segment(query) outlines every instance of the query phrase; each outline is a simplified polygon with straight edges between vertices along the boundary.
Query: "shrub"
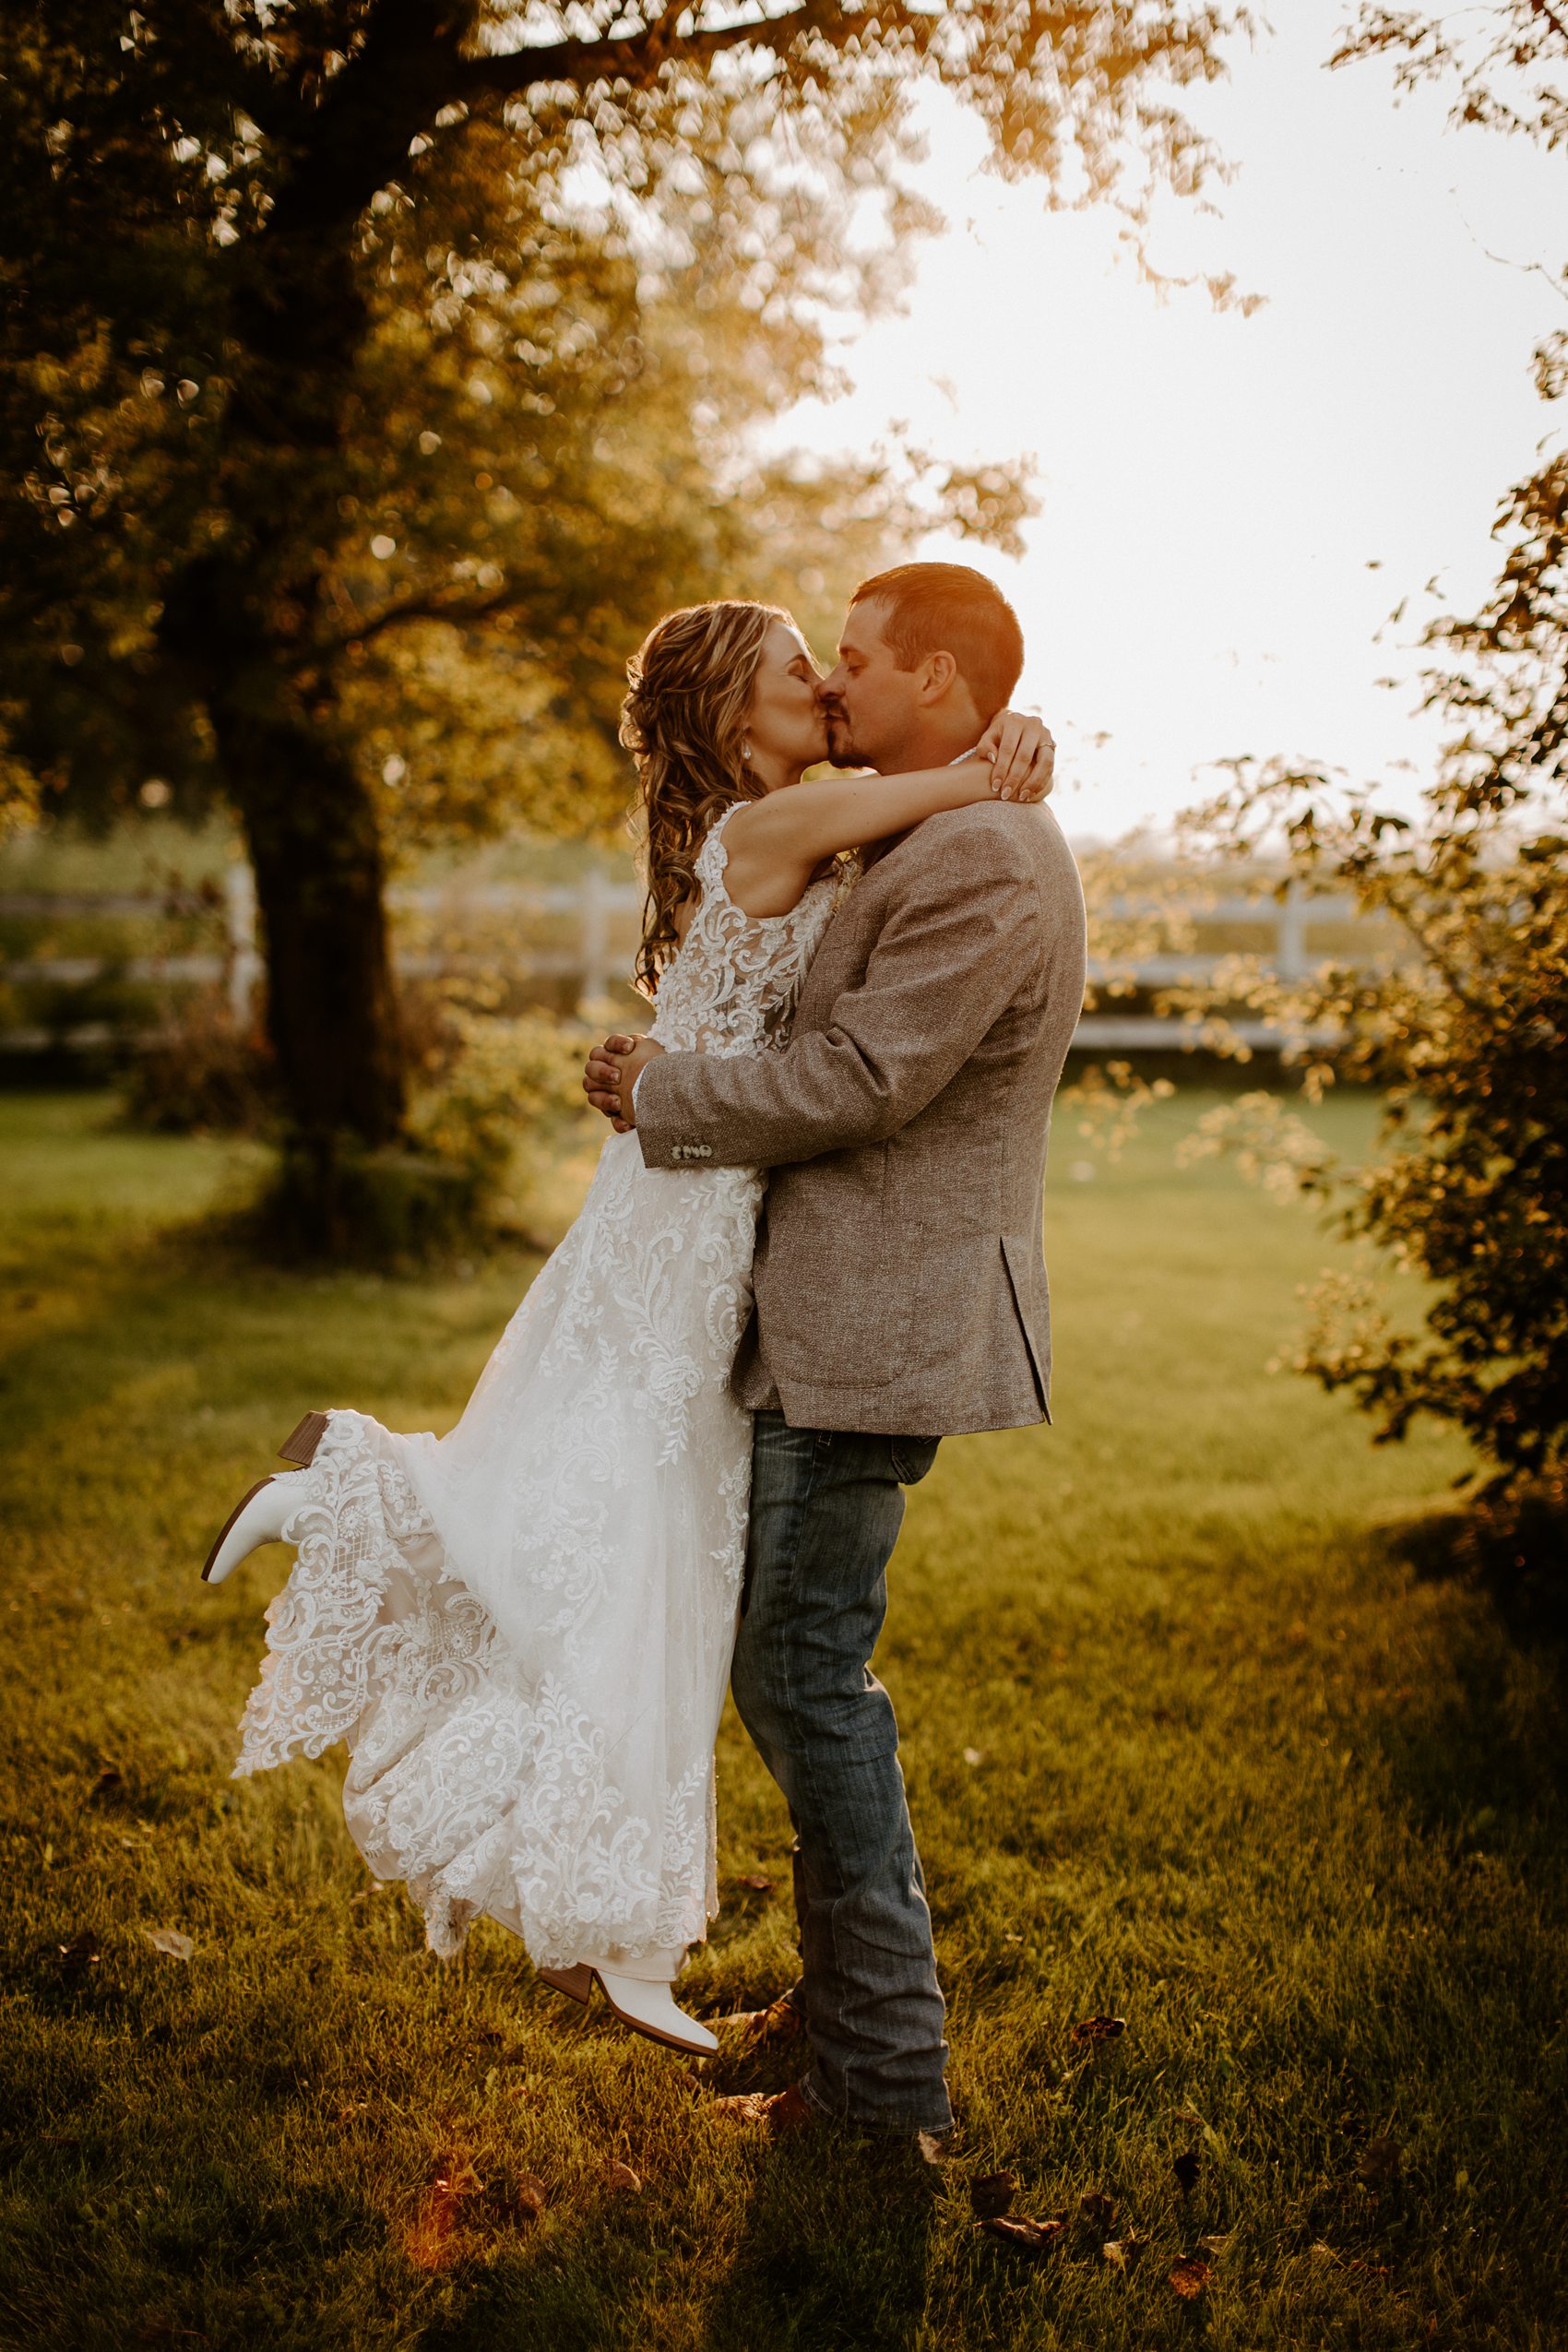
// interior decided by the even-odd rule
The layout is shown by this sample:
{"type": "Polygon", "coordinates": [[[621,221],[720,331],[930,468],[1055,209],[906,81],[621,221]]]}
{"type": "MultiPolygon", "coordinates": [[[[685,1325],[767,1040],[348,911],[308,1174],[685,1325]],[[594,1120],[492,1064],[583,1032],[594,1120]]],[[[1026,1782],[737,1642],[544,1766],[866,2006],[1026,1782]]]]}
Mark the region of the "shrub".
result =
{"type": "MultiPolygon", "coordinates": [[[[1394,1328],[1368,1284],[1337,1277],[1321,1288],[1298,1365],[1331,1390],[1345,1389],[1378,1418],[1380,1437],[1397,1440],[1421,1413],[1459,1427],[1492,1470],[1492,1493],[1568,1475],[1568,457],[1555,456],[1509,497],[1499,528],[1512,536],[1497,590],[1477,617],[1436,623],[1427,636],[1449,659],[1429,676],[1429,699],[1459,724],[1418,819],[1375,806],[1372,797],[1285,767],[1239,771],[1235,788],[1206,812],[1208,837],[1245,856],[1285,837],[1294,873],[1390,919],[1406,940],[1405,956],[1375,973],[1324,967],[1301,983],[1260,979],[1253,1002],[1287,1028],[1338,1039],[1311,1054],[1309,1083],[1353,1077],[1383,1089],[1386,1115],[1380,1146],[1365,1168],[1339,1171],[1274,1127],[1294,1155],[1294,1182],[1329,1202],[1342,1229],[1432,1286],[1421,1334],[1394,1328]]],[[[1229,1117],[1258,1141],[1256,1109],[1243,1101],[1229,1117]]]]}
{"type": "Polygon", "coordinates": [[[466,1190],[472,1222],[499,1230],[523,1231],[540,1172],[575,1130],[585,1130],[594,1119],[580,1088],[580,1069],[590,1034],[578,1024],[537,1010],[505,1018],[454,1005],[446,1016],[455,1048],[437,1081],[415,1099],[409,1132],[415,1149],[447,1170],[466,1190]]]}
{"type": "Polygon", "coordinates": [[[132,1048],[118,1077],[123,1117],[130,1127],[165,1134],[211,1133],[260,1134],[271,1127],[275,1114],[274,1068],[266,1036],[255,1019],[238,1023],[221,992],[208,989],[166,1001],[156,1029],[132,1048]]]}
{"type": "Polygon", "coordinates": [[[418,1062],[426,1074],[401,1142],[369,1150],[340,1134],[318,1139],[286,1133],[277,1174],[260,1206],[267,1244],[296,1256],[321,1256],[364,1265],[414,1264],[498,1237],[537,1241],[529,1222],[540,1180],[575,1130],[597,1134],[599,1123],[581,1093],[578,1074],[589,1032],[546,1012],[500,1017],[446,1000],[436,1011],[428,998],[416,1009],[418,1062]]]}

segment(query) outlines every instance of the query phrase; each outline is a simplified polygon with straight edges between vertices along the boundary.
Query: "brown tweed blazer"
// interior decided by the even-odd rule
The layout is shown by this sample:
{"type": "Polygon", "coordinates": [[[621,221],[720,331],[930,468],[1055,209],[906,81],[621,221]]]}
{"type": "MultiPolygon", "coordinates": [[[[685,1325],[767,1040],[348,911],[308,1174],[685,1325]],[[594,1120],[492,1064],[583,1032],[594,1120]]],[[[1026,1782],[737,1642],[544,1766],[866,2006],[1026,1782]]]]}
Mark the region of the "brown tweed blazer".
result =
{"type": "Polygon", "coordinates": [[[874,862],[829,922],[802,989],[786,1049],[754,1058],[672,1054],[650,1063],[638,1084],[637,1128],[647,1166],[747,1165],[770,1169],[754,1270],[754,1313],[732,1376],[735,1395],[747,1408],[779,1405],[792,1426],[933,1436],[1049,1420],[1051,1333],[1041,1240],[1042,1190],[1051,1099],[1081,1009],[1086,963],[1085,909],[1074,859],[1051,812],[989,802],[929,817],[874,862]]]}

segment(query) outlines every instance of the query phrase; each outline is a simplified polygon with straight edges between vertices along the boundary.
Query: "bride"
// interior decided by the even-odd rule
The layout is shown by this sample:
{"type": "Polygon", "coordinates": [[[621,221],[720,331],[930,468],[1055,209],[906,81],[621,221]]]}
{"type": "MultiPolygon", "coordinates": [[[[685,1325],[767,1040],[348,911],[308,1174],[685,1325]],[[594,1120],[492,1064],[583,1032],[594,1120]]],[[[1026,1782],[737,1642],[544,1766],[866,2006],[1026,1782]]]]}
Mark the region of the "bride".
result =
{"type": "MultiPolygon", "coordinates": [[[[216,1586],[262,1543],[287,1541],[298,1558],[267,1613],[267,1657],[244,1715],[238,1776],[346,1744],[345,1818],[374,1874],[402,1881],[425,1915],[430,1949],[453,1955],[480,1913],[517,1932],[544,1981],[586,2002],[595,1980],[624,2022],[677,2049],[711,2051],[715,2037],[674,2003],[671,1981],[717,1909],[713,1752],[736,1627],[746,1535],[752,1431],[726,1382],[747,1312],[761,1174],[745,1169],[645,1170],[635,1134],[609,1136],[580,1216],[524,1297],[450,1435],[397,1435],[351,1408],[309,1414],[279,1452],[298,1467],[266,1479],[235,1506],[202,1572],[216,1586]]],[[[1034,800],[1039,725],[1003,711],[965,762],[912,775],[801,781],[828,753],[816,667],[790,617],[766,605],[725,600],[666,615],[630,663],[622,739],[636,754],[649,884],[637,978],[658,1002],[651,1035],[668,1050],[752,1055],[780,1045],[807,964],[858,868],[854,849],[987,796],[1034,800]]]]}

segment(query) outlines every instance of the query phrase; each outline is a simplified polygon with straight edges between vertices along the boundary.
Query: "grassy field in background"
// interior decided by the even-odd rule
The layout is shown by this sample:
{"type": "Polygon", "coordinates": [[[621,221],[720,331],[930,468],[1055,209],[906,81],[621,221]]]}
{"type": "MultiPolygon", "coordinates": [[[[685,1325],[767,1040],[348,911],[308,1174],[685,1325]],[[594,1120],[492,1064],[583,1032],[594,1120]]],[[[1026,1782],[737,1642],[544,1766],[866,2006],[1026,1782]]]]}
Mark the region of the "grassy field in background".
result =
{"type": "MultiPolygon", "coordinates": [[[[400,1893],[370,1885],[339,1820],[340,1755],[244,1783],[227,1777],[282,1552],[266,1552],[215,1595],[196,1581],[209,1533],[304,1407],[352,1402],[398,1427],[446,1426],[536,1261],[501,1256],[424,1281],[269,1275],[234,1261],[201,1223],[246,1177],[230,1146],[114,1134],[100,1099],[0,1098],[5,1691],[1,1747],[0,2342],[16,2346],[427,2347],[433,2352],[910,2347],[910,2352],[1536,2346],[1566,2342],[1563,1714],[1558,1655],[1519,1645],[1483,1593],[1413,1568],[1401,1525],[1441,1507],[1458,1456],[1433,1436],[1380,1454],[1350,1410],[1266,1368],[1327,1248],[1310,1225],[1211,1165],[1179,1173],[1170,1146],[1200,1104],[1168,1105],[1122,1166],[1096,1166],[1063,1121],[1047,1208],[1058,1350],[1057,1428],[951,1442],[911,1503],[879,1667],[897,1701],[950,2003],[956,2153],[941,2172],[848,2138],[759,2147],[710,2106],[710,2093],[786,2080],[795,2061],[726,2054],[707,2076],[542,1992],[515,1942],[482,1922],[457,1965],[437,1964],[400,1893]],[[976,2231],[970,2181],[1013,2169],[1025,2214],[1071,2213],[1096,2189],[1118,2209],[1034,2261],[976,2231]],[[1183,2301],[1169,2275],[1206,2237],[1206,2291],[1183,2301]],[[1098,2012],[1127,2019],[1119,2039],[1086,2047],[1071,2029],[1098,2012]],[[1147,2243],[1125,2272],[1099,2250],[1133,2233],[1147,2243]],[[163,1930],[191,1940],[184,1959],[148,1942],[163,1930]]],[[[793,1973],[783,1808],[731,1716],[720,1757],[722,1918],[685,1979],[694,2006],[716,2013],[777,1992],[793,1973]]],[[[1367,1107],[1338,1105],[1325,1121],[1352,1149],[1367,1107]]]]}

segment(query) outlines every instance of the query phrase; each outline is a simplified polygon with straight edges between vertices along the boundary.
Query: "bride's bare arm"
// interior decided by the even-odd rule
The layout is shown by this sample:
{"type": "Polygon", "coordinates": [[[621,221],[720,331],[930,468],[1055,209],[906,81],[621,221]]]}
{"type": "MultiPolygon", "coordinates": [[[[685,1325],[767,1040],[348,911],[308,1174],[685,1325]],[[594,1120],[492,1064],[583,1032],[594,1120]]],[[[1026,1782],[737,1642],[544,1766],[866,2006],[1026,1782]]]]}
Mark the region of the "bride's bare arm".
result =
{"type": "MultiPolygon", "coordinates": [[[[726,825],[725,889],[731,900],[746,914],[760,917],[787,913],[798,901],[824,861],[841,851],[903,832],[929,816],[994,798],[1034,804],[1050,791],[1054,747],[1048,733],[1036,729],[1031,757],[1022,756],[1010,738],[993,760],[977,755],[959,764],[899,775],[837,778],[780,790],[739,808],[726,825]]],[[[1000,734],[1002,715],[981,742],[988,745],[1000,734]]]]}

